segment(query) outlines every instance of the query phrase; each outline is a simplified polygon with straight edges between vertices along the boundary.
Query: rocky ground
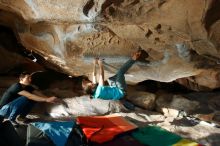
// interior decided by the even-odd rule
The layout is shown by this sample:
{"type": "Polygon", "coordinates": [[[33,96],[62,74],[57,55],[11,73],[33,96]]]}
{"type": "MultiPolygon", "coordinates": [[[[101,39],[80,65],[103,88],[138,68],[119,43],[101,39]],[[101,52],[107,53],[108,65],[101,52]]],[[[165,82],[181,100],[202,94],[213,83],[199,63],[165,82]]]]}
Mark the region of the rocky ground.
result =
{"type": "MultiPolygon", "coordinates": [[[[135,109],[131,110],[125,109],[119,102],[97,101],[81,96],[79,85],[80,85],[80,79],[78,78],[64,79],[53,81],[48,85],[46,90],[44,89],[44,93],[58,96],[64,99],[69,106],[69,111],[77,113],[74,115],[66,115],[62,113],[58,113],[54,119],[44,115],[46,111],[49,114],[54,113],[57,111],[62,111],[61,107],[57,105],[46,105],[46,109],[44,104],[38,104],[29,116],[36,121],[41,120],[53,120],[70,118],[70,117],[74,118],[77,114],[80,115],[90,115],[117,114],[122,116],[141,127],[151,124],[152,125],[157,125],[181,136],[195,141],[207,146],[215,146],[220,145],[220,138],[219,140],[220,132],[220,102],[219,98],[220,94],[218,91],[208,92],[190,92],[180,93],[174,92],[172,93],[161,89],[153,93],[147,91],[146,85],[129,86],[128,96],[125,98],[135,105],[135,109]],[[76,108],[75,104],[77,105],[84,108],[76,108]],[[102,102],[102,107],[96,106],[102,102]]],[[[1,81],[0,88],[1,93],[12,83],[16,81],[16,77],[1,76],[1,81]]],[[[25,135],[23,130],[18,128],[19,135],[25,135]]]]}
{"type": "Polygon", "coordinates": [[[169,131],[177,134],[180,135],[185,138],[193,140],[201,144],[208,146],[216,146],[220,144],[219,135],[220,137],[220,129],[210,124],[205,122],[197,121],[193,119],[185,117],[167,117],[156,112],[152,112],[144,110],[139,109],[135,111],[128,113],[117,113],[120,115],[124,116],[131,121],[135,123],[139,126],[143,126],[151,124],[152,125],[157,125],[169,131]]]}

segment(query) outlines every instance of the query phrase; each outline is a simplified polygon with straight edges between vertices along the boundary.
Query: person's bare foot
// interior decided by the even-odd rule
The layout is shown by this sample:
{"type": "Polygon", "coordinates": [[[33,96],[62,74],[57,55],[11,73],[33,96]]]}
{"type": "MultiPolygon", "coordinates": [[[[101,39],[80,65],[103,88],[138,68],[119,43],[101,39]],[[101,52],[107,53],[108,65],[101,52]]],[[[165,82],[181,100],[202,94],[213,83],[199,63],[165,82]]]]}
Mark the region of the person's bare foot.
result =
{"type": "Polygon", "coordinates": [[[141,55],[141,50],[139,50],[133,54],[132,58],[133,60],[137,60],[141,55]]]}
{"type": "Polygon", "coordinates": [[[150,61],[146,60],[149,56],[149,55],[145,50],[141,49],[138,50],[138,51],[133,54],[132,58],[133,60],[137,60],[143,62],[150,63],[148,62],[150,61]]]}

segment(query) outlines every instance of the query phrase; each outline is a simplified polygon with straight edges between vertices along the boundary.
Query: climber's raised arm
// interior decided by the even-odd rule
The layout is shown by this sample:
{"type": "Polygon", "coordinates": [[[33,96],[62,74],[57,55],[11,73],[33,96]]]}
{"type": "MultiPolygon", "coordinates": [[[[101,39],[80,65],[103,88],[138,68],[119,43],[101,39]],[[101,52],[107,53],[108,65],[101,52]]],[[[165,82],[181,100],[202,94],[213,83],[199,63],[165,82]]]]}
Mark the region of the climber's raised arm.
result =
{"type": "Polygon", "coordinates": [[[97,84],[97,80],[96,75],[97,75],[96,68],[96,64],[98,64],[98,58],[95,58],[93,62],[93,69],[92,78],[92,82],[95,84],[97,84]]]}
{"type": "Polygon", "coordinates": [[[103,61],[99,59],[98,61],[99,69],[99,85],[102,85],[103,87],[104,83],[104,74],[103,61]]]}

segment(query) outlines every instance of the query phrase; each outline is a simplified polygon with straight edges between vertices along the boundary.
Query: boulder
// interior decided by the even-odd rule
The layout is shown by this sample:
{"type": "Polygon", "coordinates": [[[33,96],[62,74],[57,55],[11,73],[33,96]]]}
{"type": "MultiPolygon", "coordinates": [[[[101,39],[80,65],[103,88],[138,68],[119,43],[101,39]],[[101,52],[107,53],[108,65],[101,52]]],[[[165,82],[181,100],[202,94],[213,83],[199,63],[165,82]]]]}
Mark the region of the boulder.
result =
{"type": "Polygon", "coordinates": [[[135,105],[147,110],[153,110],[155,107],[156,95],[152,93],[140,91],[132,91],[130,94],[130,91],[126,97],[129,101],[130,100],[134,105],[135,103],[135,105]]]}
{"type": "Polygon", "coordinates": [[[161,112],[162,113],[166,116],[171,116],[176,117],[180,115],[178,114],[190,114],[196,109],[199,107],[199,102],[195,101],[191,101],[184,97],[180,95],[173,95],[169,94],[171,95],[161,95],[157,98],[156,103],[156,107],[157,111],[161,112]]]}

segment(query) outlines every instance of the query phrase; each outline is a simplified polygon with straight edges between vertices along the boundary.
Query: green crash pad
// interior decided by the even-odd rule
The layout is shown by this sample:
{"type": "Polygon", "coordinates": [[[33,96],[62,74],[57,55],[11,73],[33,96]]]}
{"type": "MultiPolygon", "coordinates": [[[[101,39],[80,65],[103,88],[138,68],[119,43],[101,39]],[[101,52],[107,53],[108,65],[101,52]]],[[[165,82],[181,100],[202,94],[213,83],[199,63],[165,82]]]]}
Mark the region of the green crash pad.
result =
{"type": "Polygon", "coordinates": [[[168,131],[157,126],[148,126],[146,127],[140,128],[132,133],[132,136],[141,143],[146,145],[153,146],[171,146],[176,143],[182,139],[181,137],[168,131]]]}

